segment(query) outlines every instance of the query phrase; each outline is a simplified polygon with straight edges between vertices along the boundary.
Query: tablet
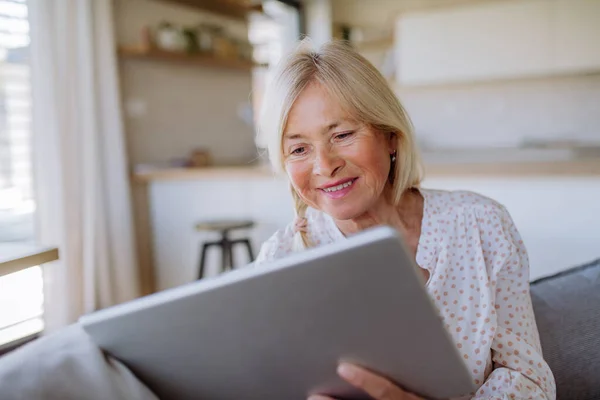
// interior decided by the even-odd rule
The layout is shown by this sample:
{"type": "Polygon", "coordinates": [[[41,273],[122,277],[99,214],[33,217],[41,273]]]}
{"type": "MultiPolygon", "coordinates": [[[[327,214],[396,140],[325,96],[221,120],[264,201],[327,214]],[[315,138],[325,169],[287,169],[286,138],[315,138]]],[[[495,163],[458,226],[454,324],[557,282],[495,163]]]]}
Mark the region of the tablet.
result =
{"type": "Polygon", "coordinates": [[[97,345],[129,367],[160,399],[251,400],[302,400],[315,393],[325,394],[341,399],[365,399],[370,397],[343,382],[335,373],[340,360],[350,361],[383,374],[407,390],[428,398],[450,398],[472,393],[475,389],[470,375],[426,290],[422,275],[395,230],[384,226],[360,233],[340,242],[308,250],[262,266],[242,268],[215,278],[194,282],[81,317],[81,324],[97,345]]]}

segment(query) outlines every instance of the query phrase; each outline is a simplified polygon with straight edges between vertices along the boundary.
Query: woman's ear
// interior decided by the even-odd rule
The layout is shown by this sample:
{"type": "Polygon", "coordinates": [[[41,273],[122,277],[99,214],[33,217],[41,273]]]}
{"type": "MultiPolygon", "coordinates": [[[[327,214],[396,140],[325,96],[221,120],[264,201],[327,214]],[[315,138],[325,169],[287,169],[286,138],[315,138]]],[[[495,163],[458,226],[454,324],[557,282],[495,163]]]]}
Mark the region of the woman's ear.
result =
{"type": "Polygon", "coordinates": [[[397,150],[397,144],[398,138],[396,133],[394,132],[390,132],[388,136],[388,145],[389,155],[394,154],[397,150]]]}

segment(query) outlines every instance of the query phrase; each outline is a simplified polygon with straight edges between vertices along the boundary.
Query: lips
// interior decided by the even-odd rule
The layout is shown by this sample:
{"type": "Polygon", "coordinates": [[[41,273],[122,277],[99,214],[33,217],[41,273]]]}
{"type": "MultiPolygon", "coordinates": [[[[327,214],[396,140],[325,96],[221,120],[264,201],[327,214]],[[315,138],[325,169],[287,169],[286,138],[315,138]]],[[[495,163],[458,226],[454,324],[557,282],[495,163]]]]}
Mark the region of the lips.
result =
{"type": "Polygon", "coordinates": [[[356,180],[358,178],[349,178],[340,180],[322,187],[319,189],[321,190],[328,193],[338,191],[336,190],[341,190],[352,185],[356,180]]]}
{"type": "Polygon", "coordinates": [[[336,184],[331,184],[319,189],[323,195],[331,200],[338,200],[343,198],[351,192],[356,184],[357,178],[351,178],[349,179],[340,180],[334,183],[336,184]]]}

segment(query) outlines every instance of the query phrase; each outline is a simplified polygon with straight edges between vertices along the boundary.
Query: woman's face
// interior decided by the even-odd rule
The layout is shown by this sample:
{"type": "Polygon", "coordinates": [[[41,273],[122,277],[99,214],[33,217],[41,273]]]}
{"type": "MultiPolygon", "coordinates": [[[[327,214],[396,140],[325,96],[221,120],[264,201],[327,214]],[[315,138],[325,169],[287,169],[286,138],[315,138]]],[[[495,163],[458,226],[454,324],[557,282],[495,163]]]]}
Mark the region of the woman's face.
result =
{"type": "Polygon", "coordinates": [[[307,205],[331,215],[334,219],[345,220],[357,218],[370,210],[382,198],[382,194],[387,183],[391,164],[390,156],[396,149],[395,135],[381,133],[355,121],[352,116],[345,113],[336,99],[330,96],[320,84],[314,83],[307,86],[298,97],[290,112],[283,136],[283,156],[287,173],[295,190],[307,205]]]}

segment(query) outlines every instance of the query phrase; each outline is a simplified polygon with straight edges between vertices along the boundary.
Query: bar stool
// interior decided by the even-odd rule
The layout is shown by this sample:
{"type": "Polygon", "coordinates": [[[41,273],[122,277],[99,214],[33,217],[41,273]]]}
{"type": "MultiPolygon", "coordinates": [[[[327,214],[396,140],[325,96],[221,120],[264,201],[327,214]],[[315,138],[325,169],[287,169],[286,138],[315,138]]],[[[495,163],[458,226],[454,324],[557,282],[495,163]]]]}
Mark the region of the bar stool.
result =
{"type": "Polygon", "coordinates": [[[251,263],[254,259],[251,243],[249,238],[233,239],[229,239],[229,232],[235,230],[252,228],[255,222],[248,220],[223,220],[221,221],[206,221],[196,224],[196,231],[220,232],[221,239],[217,241],[203,243],[200,256],[198,279],[202,279],[205,271],[205,264],[207,251],[211,246],[221,247],[221,272],[234,268],[233,251],[233,246],[237,244],[242,244],[246,246],[247,252],[251,263]]]}

